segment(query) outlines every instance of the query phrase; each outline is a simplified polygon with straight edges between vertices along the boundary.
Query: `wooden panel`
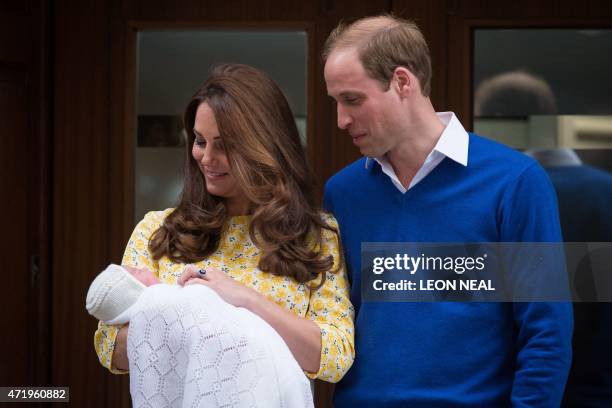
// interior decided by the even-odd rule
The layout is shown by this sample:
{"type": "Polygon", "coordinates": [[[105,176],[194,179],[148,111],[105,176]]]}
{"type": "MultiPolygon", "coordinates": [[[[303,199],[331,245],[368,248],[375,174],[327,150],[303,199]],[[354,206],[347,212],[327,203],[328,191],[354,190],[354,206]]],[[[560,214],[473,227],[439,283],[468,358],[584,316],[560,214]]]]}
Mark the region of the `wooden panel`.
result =
{"type": "Polygon", "coordinates": [[[27,64],[31,61],[32,43],[32,33],[28,31],[31,20],[31,16],[23,14],[9,13],[2,13],[0,16],[0,60],[5,64],[27,64]]]}
{"type": "Polygon", "coordinates": [[[0,325],[8,330],[11,334],[0,336],[0,376],[0,385],[26,385],[30,381],[28,361],[29,347],[28,341],[32,334],[32,326],[28,320],[33,316],[29,305],[31,297],[29,269],[28,230],[28,192],[27,169],[24,165],[28,160],[27,154],[29,126],[27,120],[28,107],[27,100],[27,73],[0,69],[0,119],[2,123],[2,133],[0,153],[0,190],[2,195],[1,206],[2,214],[8,218],[9,226],[7,233],[1,234],[0,243],[4,256],[3,270],[7,273],[2,286],[3,308],[5,312],[1,314],[0,325]]]}
{"type": "Polygon", "coordinates": [[[472,64],[472,39],[471,30],[465,20],[456,16],[451,16],[449,20],[448,39],[448,64],[453,68],[447,71],[448,77],[447,83],[448,85],[447,103],[450,111],[455,112],[464,127],[469,131],[473,129],[471,116],[472,108],[472,94],[471,90],[472,84],[471,70],[472,64]]]}
{"type": "Polygon", "coordinates": [[[49,4],[45,1],[35,0],[22,3],[31,11],[29,31],[33,37],[32,42],[31,62],[29,66],[30,75],[28,80],[29,92],[29,115],[30,133],[24,137],[30,141],[28,152],[29,159],[25,164],[28,169],[30,233],[29,242],[29,250],[35,261],[30,266],[33,295],[31,300],[32,316],[31,322],[34,330],[30,339],[30,350],[31,384],[52,385],[50,380],[51,348],[51,303],[50,293],[51,271],[50,259],[51,245],[50,225],[51,221],[51,199],[50,195],[51,183],[51,133],[50,126],[52,111],[49,98],[50,70],[50,15],[49,4]]]}
{"type": "Polygon", "coordinates": [[[7,233],[0,238],[0,245],[4,258],[6,277],[3,283],[3,312],[0,324],[6,329],[0,340],[0,384],[21,386],[28,385],[43,385],[48,383],[49,328],[48,279],[48,178],[43,175],[48,173],[48,137],[46,115],[49,111],[46,99],[46,84],[44,54],[47,50],[44,33],[48,14],[45,7],[37,2],[4,2],[0,8],[0,122],[3,126],[0,141],[0,189],[3,198],[0,202],[1,213],[4,214],[7,233]]]}
{"type": "Polygon", "coordinates": [[[225,21],[235,20],[258,21],[312,20],[315,15],[314,2],[295,0],[280,1],[276,0],[263,0],[255,2],[247,0],[224,1],[184,0],[169,2],[162,0],[139,0],[137,1],[129,1],[124,7],[125,16],[136,21],[180,21],[191,20],[212,21],[216,20],[225,21]]]}
{"type": "Polygon", "coordinates": [[[566,0],[557,1],[551,0],[517,0],[509,2],[493,2],[485,0],[460,0],[451,2],[456,8],[456,14],[464,18],[509,19],[517,19],[526,20],[530,19],[541,20],[558,20],[579,18],[590,19],[599,19],[607,17],[612,17],[612,6],[609,1],[603,0],[586,0],[579,3],[579,4],[574,1],[566,0]]]}
{"type": "Polygon", "coordinates": [[[54,275],[52,293],[54,328],[52,378],[54,384],[69,385],[71,389],[71,403],[75,406],[107,406],[105,385],[110,377],[100,366],[94,352],[92,338],[96,323],[85,311],[85,294],[92,279],[109,261],[109,217],[108,204],[112,198],[108,196],[109,148],[109,62],[108,7],[106,1],[81,2],[76,0],[55,3],[55,93],[53,199],[53,265],[54,275]]]}
{"type": "MultiPolygon", "coordinates": [[[[134,103],[136,64],[135,60],[126,57],[135,55],[135,39],[128,25],[124,7],[129,2],[113,1],[110,11],[110,23],[109,27],[112,46],[110,50],[110,70],[109,75],[110,101],[116,101],[110,105],[109,137],[108,138],[111,161],[109,168],[109,195],[114,198],[109,202],[109,255],[108,262],[120,263],[125,246],[134,225],[134,170],[133,166],[134,138],[134,124],[126,118],[126,112],[135,112],[134,103]]],[[[117,376],[104,373],[106,380],[106,406],[129,408],[131,404],[128,376],[117,376]]]]}
{"type": "Polygon", "coordinates": [[[3,0],[0,4],[0,14],[19,14],[26,15],[31,14],[34,4],[32,3],[37,3],[35,7],[39,7],[39,1],[27,0],[3,0]]]}

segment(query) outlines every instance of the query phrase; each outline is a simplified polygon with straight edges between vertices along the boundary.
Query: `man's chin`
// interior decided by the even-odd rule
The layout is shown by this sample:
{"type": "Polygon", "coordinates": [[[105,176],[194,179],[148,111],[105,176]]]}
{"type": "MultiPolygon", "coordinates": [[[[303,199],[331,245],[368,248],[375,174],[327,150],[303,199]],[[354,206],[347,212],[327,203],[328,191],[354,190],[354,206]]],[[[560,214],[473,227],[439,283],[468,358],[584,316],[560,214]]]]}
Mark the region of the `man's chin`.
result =
{"type": "Polygon", "coordinates": [[[363,147],[359,147],[359,149],[360,153],[364,156],[371,157],[377,157],[375,149],[369,148],[365,146],[363,147]]]}

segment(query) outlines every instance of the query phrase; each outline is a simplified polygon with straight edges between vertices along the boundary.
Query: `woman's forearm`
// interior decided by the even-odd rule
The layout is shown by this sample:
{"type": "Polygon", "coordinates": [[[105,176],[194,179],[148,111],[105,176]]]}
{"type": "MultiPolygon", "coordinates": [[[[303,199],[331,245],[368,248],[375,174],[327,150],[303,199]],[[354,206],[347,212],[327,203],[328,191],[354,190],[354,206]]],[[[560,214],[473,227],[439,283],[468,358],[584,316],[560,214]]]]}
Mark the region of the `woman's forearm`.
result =
{"type": "Polygon", "coordinates": [[[118,332],[116,337],[114,350],[111,362],[112,369],[129,370],[129,365],[127,353],[127,343],[128,325],[124,325],[118,332]]]}
{"type": "Polygon", "coordinates": [[[269,300],[259,293],[254,291],[254,295],[247,304],[246,307],[254,313],[258,315],[277,331],[283,339],[291,351],[294,357],[302,369],[315,374],[319,371],[321,351],[321,332],[319,326],[311,320],[296,315],[290,311],[269,300]]]}

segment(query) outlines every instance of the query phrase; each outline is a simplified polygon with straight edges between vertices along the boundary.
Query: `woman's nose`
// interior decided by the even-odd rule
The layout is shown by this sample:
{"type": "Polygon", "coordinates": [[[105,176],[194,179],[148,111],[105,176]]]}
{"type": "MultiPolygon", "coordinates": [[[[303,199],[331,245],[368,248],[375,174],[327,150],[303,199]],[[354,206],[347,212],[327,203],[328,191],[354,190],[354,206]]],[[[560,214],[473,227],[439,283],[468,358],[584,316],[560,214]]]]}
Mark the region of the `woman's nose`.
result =
{"type": "Polygon", "coordinates": [[[201,162],[204,166],[209,166],[213,164],[215,159],[214,154],[212,150],[209,146],[206,146],[205,150],[204,148],[204,153],[202,157],[201,162]]]}

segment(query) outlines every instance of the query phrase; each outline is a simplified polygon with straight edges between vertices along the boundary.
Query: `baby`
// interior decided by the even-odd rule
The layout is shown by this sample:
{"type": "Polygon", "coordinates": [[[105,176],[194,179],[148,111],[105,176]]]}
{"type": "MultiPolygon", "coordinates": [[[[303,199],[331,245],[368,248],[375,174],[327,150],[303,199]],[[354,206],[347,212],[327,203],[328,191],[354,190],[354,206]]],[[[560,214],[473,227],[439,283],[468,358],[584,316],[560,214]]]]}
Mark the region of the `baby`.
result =
{"type": "Polygon", "coordinates": [[[130,391],[134,407],[152,406],[189,407],[214,407],[231,405],[237,407],[314,407],[310,383],[283,340],[274,329],[258,316],[245,309],[232,306],[219,297],[215,291],[204,285],[189,285],[182,287],[177,285],[161,284],[155,275],[149,270],[111,265],[94,279],[87,294],[86,307],[90,314],[109,325],[130,323],[127,346],[130,375],[130,391]]]}
{"type": "Polygon", "coordinates": [[[148,269],[141,269],[128,266],[122,266],[111,264],[101,273],[94,279],[88,291],[86,301],[86,307],[89,313],[99,320],[111,325],[125,324],[129,321],[137,301],[140,296],[146,287],[159,283],[159,279],[148,269]]]}

